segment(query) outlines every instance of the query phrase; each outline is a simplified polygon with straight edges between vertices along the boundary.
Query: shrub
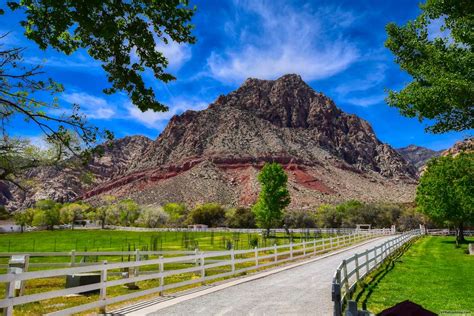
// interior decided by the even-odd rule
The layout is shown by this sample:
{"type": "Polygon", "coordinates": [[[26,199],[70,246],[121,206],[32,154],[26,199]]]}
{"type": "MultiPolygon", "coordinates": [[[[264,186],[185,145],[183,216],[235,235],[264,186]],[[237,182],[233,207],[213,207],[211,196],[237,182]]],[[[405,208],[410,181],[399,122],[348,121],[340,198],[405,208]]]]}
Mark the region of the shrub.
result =
{"type": "Polygon", "coordinates": [[[169,216],[169,222],[174,226],[182,226],[184,221],[186,217],[187,210],[185,205],[180,203],[168,203],[163,206],[164,213],[165,211],[169,216]]]}
{"type": "Polygon", "coordinates": [[[61,204],[48,199],[45,200],[41,200],[35,203],[35,214],[33,220],[33,226],[45,226],[49,229],[54,230],[54,225],[58,225],[60,222],[60,210],[61,204]]]}
{"type": "Polygon", "coordinates": [[[314,213],[304,210],[287,210],[284,215],[284,223],[285,227],[290,228],[316,228],[316,223],[314,213]]]}
{"type": "Polygon", "coordinates": [[[170,217],[163,209],[164,208],[158,207],[148,206],[143,208],[136,222],[138,225],[150,228],[155,228],[166,225],[170,217]]]}
{"type": "Polygon", "coordinates": [[[256,226],[255,217],[251,209],[243,207],[239,207],[237,208],[229,209],[226,213],[227,222],[227,226],[233,228],[255,228],[256,226]]]}
{"type": "Polygon", "coordinates": [[[134,200],[130,199],[126,199],[121,201],[117,204],[117,209],[119,213],[120,220],[120,224],[124,226],[129,226],[131,225],[138,219],[140,211],[140,207],[139,206],[134,200]]]}
{"type": "Polygon", "coordinates": [[[220,205],[216,203],[208,203],[206,204],[199,205],[191,211],[188,217],[188,223],[193,224],[204,224],[210,227],[214,227],[221,226],[225,223],[225,212],[224,208],[220,205]]]}

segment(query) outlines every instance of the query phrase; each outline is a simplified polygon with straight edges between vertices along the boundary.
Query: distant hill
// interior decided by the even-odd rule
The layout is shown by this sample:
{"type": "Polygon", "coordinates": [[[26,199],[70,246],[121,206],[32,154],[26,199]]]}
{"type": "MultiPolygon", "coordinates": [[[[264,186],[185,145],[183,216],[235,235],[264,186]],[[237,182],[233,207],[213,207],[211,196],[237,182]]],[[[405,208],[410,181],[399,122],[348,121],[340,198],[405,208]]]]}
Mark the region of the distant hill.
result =
{"type": "Polygon", "coordinates": [[[440,156],[443,150],[437,151],[431,150],[431,149],[415,145],[408,145],[410,146],[396,149],[402,156],[406,160],[414,165],[418,169],[416,170],[421,170],[425,165],[431,158],[440,156]]]}

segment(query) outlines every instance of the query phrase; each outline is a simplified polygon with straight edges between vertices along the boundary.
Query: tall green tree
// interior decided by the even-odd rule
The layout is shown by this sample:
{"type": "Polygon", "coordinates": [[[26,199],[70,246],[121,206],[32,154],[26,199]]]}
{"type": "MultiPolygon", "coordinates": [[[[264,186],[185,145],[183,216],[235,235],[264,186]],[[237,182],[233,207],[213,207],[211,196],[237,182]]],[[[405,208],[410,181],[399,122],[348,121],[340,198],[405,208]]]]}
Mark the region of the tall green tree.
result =
{"type": "Polygon", "coordinates": [[[470,0],[429,0],[420,5],[422,12],[416,19],[402,26],[391,23],[386,26],[388,38],[385,44],[395,55],[395,62],[414,79],[400,91],[390,91],[387,100],[390,105],[398,108],[403,116],[416,117],[421,121],[425,119],[434,120],[434,124],[426,129],[432,132],[439,133],[455,130],[460,131],[474,128],[474,72],[472,71],[474,63],[474,2],[470,0]],[[437,29],[438,24],[442,26],[437,29]]]}
{"type": "Polygon", "coordinates": [[[416,197],[417,208],[423,213],[439,224],[448,224],[456,226],[456,243],[458,244],[464,240],[464,236],[463,231],[464,225],[474,223],[474,153],[462,153],[455,157],[449,156],[436,158],[429,162],[426,170],[421,177],[420,182],[417,188],[416,197]]]}
{"type": "Polygon", "coordinates": [[[258,180],[260,184],[261,188],[257,202],[253,205],[252,210],[255,215],[258,226],[267,230],[267,236],[270,232],[270,229],[276,227],[281,224],[284,209],[289,205],[291,200],[287,185],[288,178],[282,166],[277,163],[266,163],[258,175],[258,180]]]}
{"type": "Polygon", "coordinates": [[[21,24],[24,28],[26,37],[32,40],[42,49],[51,47],[68,55],[79,49],[85,49],[92,58],[101,62],[111,86],[103,91],[108,94],[123,91],[127,93],[135,105],[142,110],[166,111],[167,107],[158,101],[152,88],[145,84],[142,76],[146,69],[151,70],[155,78],[166,83],[176,78],[165,70],[169,61],[157,47],[168,44],[172,41],[179,43],[195,43],[195,37],[191,34],[193,26],[190,22],[195,11],[195,7],[190,7],[187,0],[139,0],[127,1],[105,0],[98,1],[84,0],[55,0],[51,1],[17,0],[6,2],[10,9],[20,11],[24,18],[21,24]]]}

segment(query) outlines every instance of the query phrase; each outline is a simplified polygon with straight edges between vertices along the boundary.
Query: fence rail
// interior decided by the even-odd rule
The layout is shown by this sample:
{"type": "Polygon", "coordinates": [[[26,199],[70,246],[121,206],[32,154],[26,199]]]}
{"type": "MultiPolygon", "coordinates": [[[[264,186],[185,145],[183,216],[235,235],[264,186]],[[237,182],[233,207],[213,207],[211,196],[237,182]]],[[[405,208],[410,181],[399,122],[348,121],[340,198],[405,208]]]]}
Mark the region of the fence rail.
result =
{"type": "MultiPolygon", "coordinates": [[[[92,265],[49,270],[33,271],[18,274],[10,273],[0,275],[0,282],[6,283],[6,290],[5,298],[0,300],[0,308],[4,309],[4,315],[12,315],[14,306],[49,299],[96,290],[100,291],[99,300],[54,312],[50,315],[64,315],[99,308],[104,312],[107,305],[128,300],[135,298],[197,283],[204,283],[216,279],[232,276],[240,273],[310,256],[316,255],[379,236],[392,234],[392,229],[368,230],[367,231],[327,238],[269,247],[244,250],[236,250],[201,252],[180,256],[164,258],[162,255],[156,259],[111,263],[105,261],[92,265]],[[15,296],[15,284],[36,279],[61,277],[83,273],[100,273],[100,282],[98,283],[51,291],[20,296],[15,296]],[[158,280],[159,286],[114,297],[107,297],[107,288],[146,280],[158,280]],[[198,278],[189,277],[189,279],[169,284],[165,284],[165,278],[175,275],[182,275],[186,273],[193,273],[198,274],[198,278]],[[126,269],[133,272],[130,276],[120,279],[109,277],[126,269]],[[229,271],[212,274],[207,274],[208,270],[218,267],[226,267],[229,271]],[[184,268],[165,270],[166,265],[187,263],[184,268]],[[139,272],[141,267],[158,267],[158,271],[139,272]]],[[[37,255],[30,252],[31,256],[37,255]]]]}
{"type": "MultiPolygon", "coordinates": [[[[128,231],[147,232],[214,232],[257,233],[262,233],[266,231],[262,229],[251,229],[229,228],[225,227],[211,228],[156,228],[134,227],[107,225],[106,228],[114,230],[128,231]]],[[[349,234],[353,233],[358,230],[354,228],[295,228],[291,229],[278,228],[269,230],[273,233],[312,233],[335,234],[349,234]]]]}
{"type": "MultiPolygon", "coordinates": [[[[456,230],[454,230],[447,228],[449,229],[426,229],[426,233],[430,235],[451,236],[456,234],[456,230]]],[[[465,236],[474,236],[474,230],[464,230],[463,232],[465,236]]]]}
{"type": "Polygon", "coordinates": [[[357,253],[351,257],[343,260],[336,270],[332,284],[332,299],[334,303],[334,316],[341,316],[344,302],[348,299],[349,294],[353,291],[358,282],[376,268],[391,254],[405,243],[415,237],[421,234],[421,230],[414,230],[403,234],[371,249],[367,249],[364,253],[357,253]]]}

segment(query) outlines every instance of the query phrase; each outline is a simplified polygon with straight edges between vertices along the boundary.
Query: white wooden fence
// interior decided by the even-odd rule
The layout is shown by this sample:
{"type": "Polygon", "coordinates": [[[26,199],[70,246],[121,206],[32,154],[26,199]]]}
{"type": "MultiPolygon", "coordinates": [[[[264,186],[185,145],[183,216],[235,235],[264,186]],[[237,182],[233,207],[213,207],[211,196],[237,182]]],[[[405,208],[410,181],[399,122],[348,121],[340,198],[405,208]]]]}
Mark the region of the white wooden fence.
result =
{"type": "Polygon", "coordinates": [[[376,247],[369,249],[362,253],[357,253],[351,257],[343,260],[336,270],[332,284],[332,299],[334,303],[334,316],[341,316],[343,304],[347,300],[350,293],[354,290],[357,283],[373,270],[379,266],[386,258],[405,243],[415,237],[420,235],[421,233],[419,229],[410,231],[388,241],[376,247]]]}
{"type": "Polygon", "coordinates": [[[333,237],[283,245],[245,250],[237,250],[202,252],[196,254],[165,258],[161,257],[156,259],[126,262],[110,263],[106,261],[90,266],[84,266],[59,269],[24,272],[19,274],[9,273],[0,275],[0,282],[7,284],[5,298],[0,300],[0,308],[4,309],[4,315],[12,315],[14,306],[75,294],[96,290],[100,291],[99,300],[51,313],[50,315],[65,315],[98,308],[104,313],[107,305],[125,301],[151,294],[160,293],[164,291],[235,275],[244,272],[254,270],[288,261],[316,255],[382,235],[388,235],[392,233],[392,229],[380,229],[333,237]],[[100,283],[19,296],[15,297],[15,283],[36,279],[55,278],[82,273],[100,273],[100,283]],[[113,297],[107,296],[107,288],[146,280],[158,280],[159,286],[113,297]],[[135,273],[127,278],[109,278],[113,274],[128,269],[134,272],[146,267],[158,267],[158,272],[148,273],[135,273]],[[190,276],[188,280],[166,284],[165,277],[187,274],[199,274],[198,279],[190,276]],[[177,264],[187,263],[192,265],[180,269],[166,270],[164,265],[177,264]],[[227,271],[214,274],[206,273],[210,268],[227,267],[227,271]]]}
{"type": "MultiPolygon", "coordinates": [[[[452,236],[456,234],[456,230],[452,230],[452,229],[447,228],[445,229],[426,229],[426,233],[430,235],[451,236],[452,236]]],[[[474,236],[474,230],[463,230],[464,236],[474,236]]]]}
{"type": "MultiPolygon", "coordinates": [[[[229,228],[225,227],[211,228],[156,228],[134,227],[107,225],[106,228],[115,230],[128,231],[153,232],[218,232],[253,233],[264,233],[266,230],[254,228],[256,229],[229,228]]],[[[355,232],[357,230],[354,228],[303,228],[291,229],[278,228],[269,230],[273,233],[285,233],[289,232],[294,233],[311,233],[334,234],[350,234],[355,232]]]]}

